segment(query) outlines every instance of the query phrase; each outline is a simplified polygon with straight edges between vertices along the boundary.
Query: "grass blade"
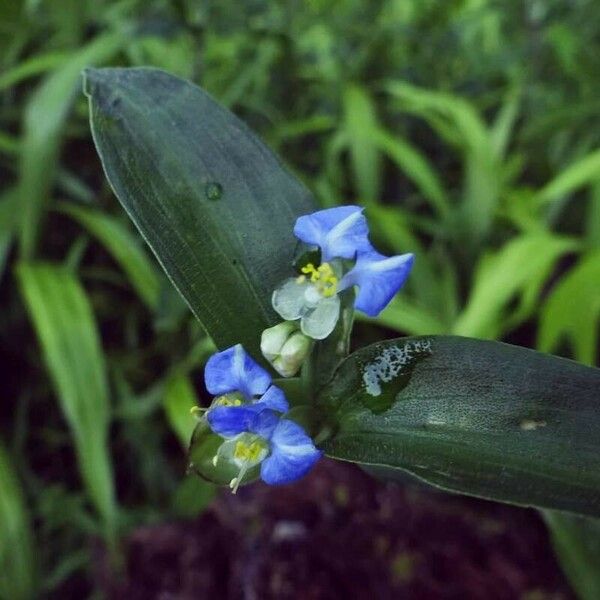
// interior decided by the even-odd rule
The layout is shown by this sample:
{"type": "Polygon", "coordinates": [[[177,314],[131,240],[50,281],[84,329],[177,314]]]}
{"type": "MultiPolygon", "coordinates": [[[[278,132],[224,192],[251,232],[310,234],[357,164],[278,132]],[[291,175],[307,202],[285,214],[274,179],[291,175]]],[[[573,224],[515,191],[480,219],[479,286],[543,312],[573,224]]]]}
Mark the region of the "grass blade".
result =
{"type": "Polygon", "coordinates": [[[563,170],[552,180],[541,189],[538,193],[538,201],[540,205],[548,204],[567,196],[583,186],[592,183],[600,178],[600,150],[597,150],[580,159],[563,170]]]}
{"type": "Polygon", "coordinates": [[[551,532],[554,548],[564,571],[568,577],[580,600],[597,600],[600,596],[600,520],[553,511],[544,511],[543,515],[551,532]]]}
{"type": "Polygon", "coordinates": [[[160,291],[160,281],[158,273],[152,262],[138,242],[138,238],[115,218],[90,208],[78,205],[63,203],[59,208],[61,212],[73,218],[95,236],[120,265],[128,276],[131,283],[144,303],[152,310],[157,309],[160,291]]]}
{"type": "Polygon", "coordinates": [[[114,541],[116,513],[111,461],[107,441],[110,411],[106,369],[94,316],[85,292],[72,272],[57,264],[21,264],[18,268],[18,275],[23,295],[42,348],[46,364],[62,409],[71,431],[82,477],[86,485],[90,497],[103,521],[107,538],[114,541]]]}
{"type": "Polygon", "coordinates": [[[114,56],[121,46],[124,38],[121,34],[108,33],[97,38],[76,52],[42,83],[33,94],[24,110],[23,137],[21,153],[19,192],[22,217],[19,244],[21,258],[31,258],[34,252],[40,223],[56,172],[56,166],[64,130],[64,125],[77,90],[81,70],[88,65],[102,63],[114,56]]]}
{"type": "Polygon", "coordinates": [[[545,233],[524,235],[509,242],[495,254],[486,256],[479,263],[470,297],[467,305],[455,323],[453,332],[458,335],[477,337],[499,337],[500,333],[496,328],[500,322],[498,318],[511,300],[532,281],[538,281],[542,273],[548,273],[558,258],[564,254],[577,248],[577,242],[569,238],[554,236],[545,233]]]}
{"type": "Polygon", "coordinates": [[[365,89],[355,85],[349,85],[344,92],[344,125],[349,147],[355,187],[361,202],[370,203],[377,201],[380,197],[381,185],[381,158],[379,149],[374,139],[374,134],[379,128],[374,103],[365,89]]]}
{"type": "Polygon", "coordinates": [[[27,600],[35,597],[36,580],[35,555],[33,551],[33,539],[30,522],[24,496],[9,456],[4,446],[0,442],[0,598],[14,600],[27,600]]]}
{"type": "Polygon", "coordinates": [[[598,328],[600,317],[600,250],[588,254],[556,284],[543,305],[540,316],[537,347],[543,351],[554,351],[563,339],[567,338],[573,349],[575,358],[581,362],[592,365],[598,360],[598,328]]]}

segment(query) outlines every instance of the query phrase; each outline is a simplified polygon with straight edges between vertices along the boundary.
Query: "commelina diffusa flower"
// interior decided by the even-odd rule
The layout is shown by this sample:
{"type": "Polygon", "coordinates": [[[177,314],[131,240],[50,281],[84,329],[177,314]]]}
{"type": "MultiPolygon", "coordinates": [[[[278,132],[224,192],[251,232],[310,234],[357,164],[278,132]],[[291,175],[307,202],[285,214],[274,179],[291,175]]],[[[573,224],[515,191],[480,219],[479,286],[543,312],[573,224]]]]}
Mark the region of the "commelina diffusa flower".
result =
{"type": "Polygon", "coordinates": [[[232,462],[240,469],[238,475],[229,482],[234,494],[248,470],[260,464],[260,477],[266,483],[272,485],[290,483],[304,476],[322,455],[301,426],[290,420],[282,418],[270,409],[254,407],[221,407],[211,411],[207,417],[212,430],[226,439],[219,449],[214,461],[216,465],[222,458],[232,462]]]}
{"type": "Polygon", "coordinates": [[[282,390],[272,384],[271,376],[251,358],[240,344],[211,356],[205,368],[205,380],[208,391],[217,395],[206,415],[206,419],[213,432],[223,437],[224,441],[214,458],[215,466],[221,459],[234,464],[240,471],[232,480],[230,486],[235,493],[248,470],[260,464],[261,477],[267,484],[281,484],[293,481],[303,476],[321,456],[321,452],[315,447],[311,439],[299,425],[290,420],[281,418],[281,413],[288,412],[289,406],[282,390]]]}
{"type": "Polygon", "coordinates": [[[370,316],[377,316],[404,284],[412,267],[415,256],[411,253],[392,257],[387,257],[375,251],[368,239],[368,226],[360,206],[343,206],[316,212],[298,219],[294,229],[295,236],[307,244],[318,247],[321,253],[321,263],[317,266],[310,263],[301,268],[301,276],[287,279],[273,292],[272,303],[277,313],[287,321],[299,320],[302,333],[314,339],[324,339],[332,332],[339,318],[340,308],[339,294],[345,290],[357,286],[359,290],[355,303],[355,307],[370,316]],[[355,260],[354,266],[348,271],[344,260],[355,260]]]}

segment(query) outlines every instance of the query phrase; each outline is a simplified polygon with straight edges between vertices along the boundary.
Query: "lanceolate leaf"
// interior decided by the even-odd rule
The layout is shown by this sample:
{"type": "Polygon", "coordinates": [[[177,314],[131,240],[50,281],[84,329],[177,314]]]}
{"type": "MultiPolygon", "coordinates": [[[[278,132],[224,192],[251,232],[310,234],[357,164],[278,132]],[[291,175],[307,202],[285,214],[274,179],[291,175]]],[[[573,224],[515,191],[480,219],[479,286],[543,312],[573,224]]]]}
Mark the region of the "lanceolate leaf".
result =
{"type": "Polygon", "coordinates": [[[600,516],[600,413],[599,406],[600,370],[567,360],[496,342],[454,337],[433,336],[397,339],[374,344],[355,353],[343,362],[331,383],[324,389],[319,400],[334,429],[334,435],[325,443],[325,451],[331,457],[370,465],[406,470],[428,482],[449,490],[513,503],[559,509],[600,516]]]}
{"type": "Polygon", "coordinates": [[[92,133],[107,176],[118,198],[195,314],[221,348],[240,342],[257,357],[261,330],[278,321],[270,303],[272,291],[283,278],[289,275],[295,244],[293,225],[298,215],[313,211],[309,192],[285,170],[277,159],[235,116],[219,105],[204,90],[155,68],[87,70],[84,88],[90,100],[92,133]]]}

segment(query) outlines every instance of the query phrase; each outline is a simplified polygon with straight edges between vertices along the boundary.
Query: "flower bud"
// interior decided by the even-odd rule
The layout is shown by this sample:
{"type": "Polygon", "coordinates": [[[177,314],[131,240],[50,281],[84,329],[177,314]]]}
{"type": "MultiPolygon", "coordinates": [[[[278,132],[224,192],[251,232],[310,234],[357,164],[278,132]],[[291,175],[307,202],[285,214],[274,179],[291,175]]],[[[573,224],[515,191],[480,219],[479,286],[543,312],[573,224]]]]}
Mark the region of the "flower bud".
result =
{"type": "Polygon", "coordinates": [[[261,350],[264,357],[271,363],[279,356],[285,343],[297,328],[296,324],[289,321],[285,321],[273,327],[264,330],[261,337],[261,350]]]}
{"type": "Polygon", "coordinates": [[[283,346],[278,357],[273,360],[272,364],[276,371],[284,377],[291,377],[296,374],[310,351],[312,340],[298,330],[290,336],[283,346]]]}

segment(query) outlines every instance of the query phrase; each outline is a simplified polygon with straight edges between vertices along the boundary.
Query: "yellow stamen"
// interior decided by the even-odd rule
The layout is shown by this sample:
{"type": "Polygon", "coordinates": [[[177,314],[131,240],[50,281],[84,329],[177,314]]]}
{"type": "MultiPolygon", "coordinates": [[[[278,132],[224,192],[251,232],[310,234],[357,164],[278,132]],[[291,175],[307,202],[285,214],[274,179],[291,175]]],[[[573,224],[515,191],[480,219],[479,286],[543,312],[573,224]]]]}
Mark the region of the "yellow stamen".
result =
{"type": "MultiPolygon", "coordinates": [[[[315,284],[320,293],[325,297],[333,297],[337,292],[338,279],[333,269],[329,263],[323,263],[316,269],[312,263],[309,263],[300,270],[306,275],[310,275],[310,281],[315,284]]],[[[304,276],[300,276],[297,280],[299,284],[304,282],[304,276]]]]}
{"type": "Polygon", "coordinates": [[[241,406],[243,402],[241,398],[233,395],[226,394],[216,398],[214,401],[214,406],[241,406]]]}
{"type": "Polygon", "coordinates": [[[235,459],[246,461],[255,461],[259,458],[262,451],[263,447],[259,442],[255,441],[249,444],[239,440],[236,444],[233,455],[235,459]]]}

